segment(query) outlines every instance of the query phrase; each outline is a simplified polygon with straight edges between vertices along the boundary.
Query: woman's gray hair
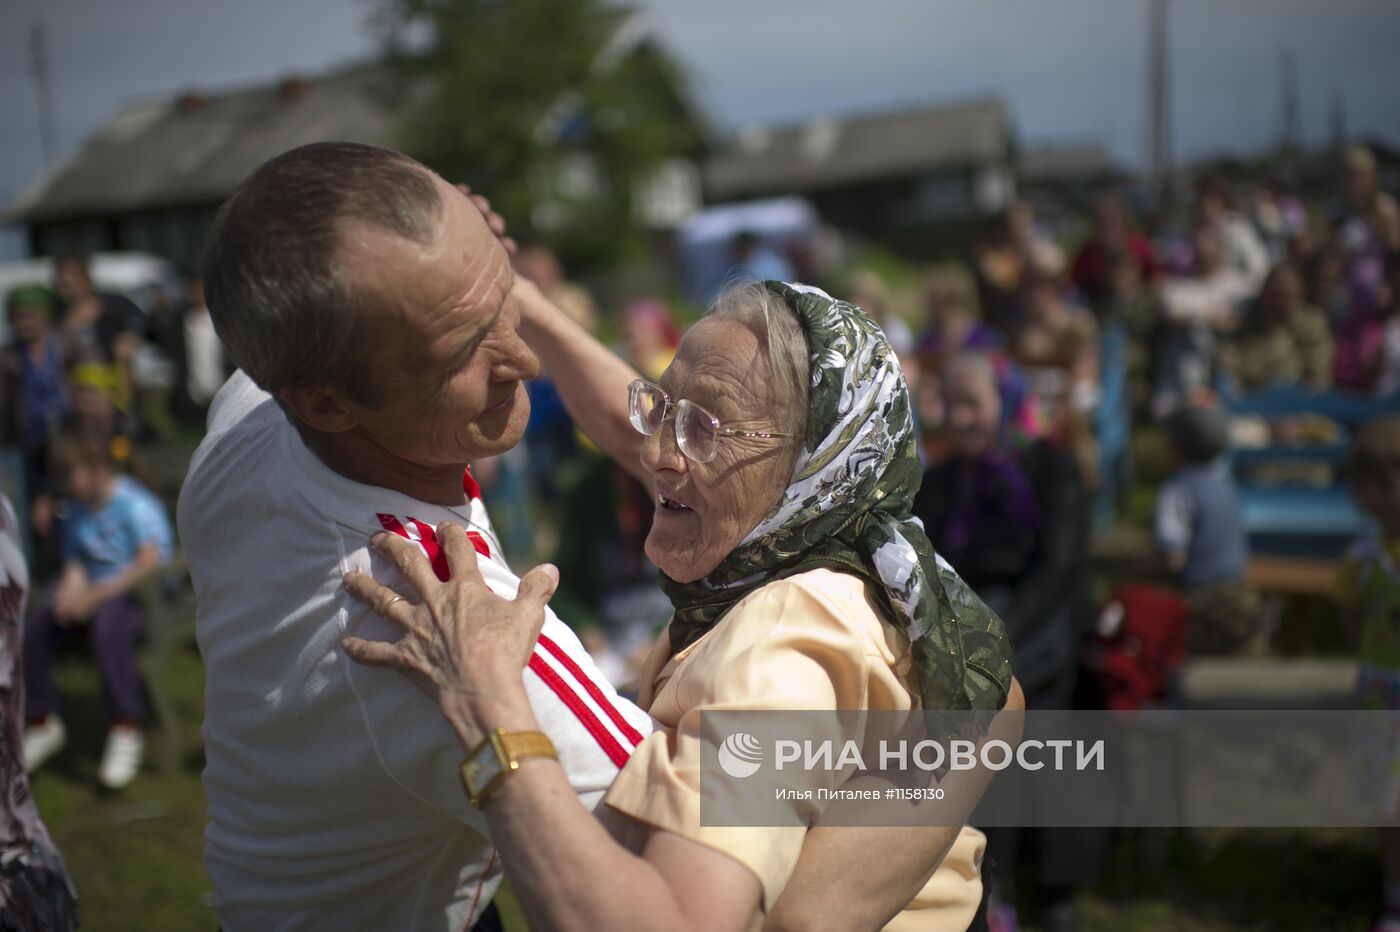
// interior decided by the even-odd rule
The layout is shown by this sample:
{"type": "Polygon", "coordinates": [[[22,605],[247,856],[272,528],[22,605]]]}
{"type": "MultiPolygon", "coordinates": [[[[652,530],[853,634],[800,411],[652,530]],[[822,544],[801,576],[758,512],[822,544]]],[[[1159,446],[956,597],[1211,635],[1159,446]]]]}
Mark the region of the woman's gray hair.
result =
{"type": "MultiPolygon", "coordinates": [[[[774,386],[780,412],[779,430],[805,436],[808,412],[810,377],[809,345],[797,314],[784,299],[754,281],[729,287],[711,305],[703,317],[739,322],[760,338],[774,386]]],[[[800,441],[793,450],[800,448],[800,441]]]]}

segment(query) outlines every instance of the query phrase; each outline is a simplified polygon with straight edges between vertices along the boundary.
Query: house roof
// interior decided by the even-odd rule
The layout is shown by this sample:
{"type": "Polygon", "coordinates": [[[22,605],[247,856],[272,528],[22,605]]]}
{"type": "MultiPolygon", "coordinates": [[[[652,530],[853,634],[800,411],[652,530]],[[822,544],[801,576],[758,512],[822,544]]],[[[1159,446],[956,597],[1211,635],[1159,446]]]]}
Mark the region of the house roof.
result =
{"type": "Polygon", "coordinates": [[[795,125],[751,128],[738,133],[729,146],[709,159],[704,180],[712,198],[724,199],[778,192],[801,192],[855,182],[871,181],[937,169],[1007,159],[1012,131],[1003,102],[990,98],[951,105],[919,108],[842,118],[819,118],[795,125]]]}
{"type": "Polygon", "coordinates": [[[188,94],[176,98],[137,104],[120,112],[72,154],[31,185],[6,212],[9,219],[30,222],[84,215],[108,215],[143,209],[222,201],[256,167],[280,152],[318,140],[340,140],[392,145],[392,116],[371,96],[380,72],[371,67],[359,67],[314,80],[292,77],[272,85],[208,96],[188,94]]]}
{"type": "Polygon", "coordinates": [[[1043,146],[1022,150],[1017,159],[1018,175],[1022,182],[1030,184],[1116,179],[1126,177],[1127,173],[1113,159],[1103,146],[1093,143],[1043,146]]]}
{"type": "MultiPolygon", "coordinates": [[[[254,169],[273,156],[307,143],[328,140],[360,142],[396,148],[395,113],[381,103],[382,66],[370,62],[316,78],[292,76],[275,83],[215,94],[190,94],[136,104],[118,113],[72,154],[47,171],[21,193],[0,218],[17,222],[38,222],[76,217],[118,215],[129,212],[222,202],[254,169]]],[[[646,11],[624,8],[610,11],[605,27],[609,32],[595,64],[603,68],[641,50],[665,54],[646,11]]],[[[704,135],[710,132],[709,118],[682,79],[675,91],[682,106],[704,135]]]]}

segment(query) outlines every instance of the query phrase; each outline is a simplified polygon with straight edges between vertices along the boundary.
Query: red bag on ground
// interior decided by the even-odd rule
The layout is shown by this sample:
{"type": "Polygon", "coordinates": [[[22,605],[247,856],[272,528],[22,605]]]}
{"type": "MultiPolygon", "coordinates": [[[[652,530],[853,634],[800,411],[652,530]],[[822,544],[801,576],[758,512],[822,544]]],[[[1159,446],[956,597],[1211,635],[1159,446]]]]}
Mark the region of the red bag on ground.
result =
{"type": "Polygon", "coordinates": [[[1131,710],[1167,699],[1169,686],[1186,658],[1188,610],[1185,600],[1177,593],[1145,583],[1123,583],[1114,588],[1099,617],[1095,647],[1090,658],[1090,665],[1098,675],[1106,709],[1131,710]]]}

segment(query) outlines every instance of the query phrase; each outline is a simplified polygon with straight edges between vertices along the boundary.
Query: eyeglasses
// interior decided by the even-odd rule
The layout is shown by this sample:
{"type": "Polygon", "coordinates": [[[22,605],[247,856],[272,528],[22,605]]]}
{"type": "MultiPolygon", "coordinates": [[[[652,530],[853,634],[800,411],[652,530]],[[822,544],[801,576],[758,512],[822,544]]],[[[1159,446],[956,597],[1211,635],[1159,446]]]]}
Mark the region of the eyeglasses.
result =
{"type": "Polygon", "coordinates": [[[772,431],[752,431],[722,427],[719,420],[708,411],[688,400],[673,401],[662,388],[639,378],[629,385],[629,419],[639,433],[648,436],[656,434],[673,411],[675,412],[675,430],[678,448],[689,460],[699,463],[710,462],[716,454],[719,436],[739,436],[753,438],[791,438],[799,435],[772,431]]]}

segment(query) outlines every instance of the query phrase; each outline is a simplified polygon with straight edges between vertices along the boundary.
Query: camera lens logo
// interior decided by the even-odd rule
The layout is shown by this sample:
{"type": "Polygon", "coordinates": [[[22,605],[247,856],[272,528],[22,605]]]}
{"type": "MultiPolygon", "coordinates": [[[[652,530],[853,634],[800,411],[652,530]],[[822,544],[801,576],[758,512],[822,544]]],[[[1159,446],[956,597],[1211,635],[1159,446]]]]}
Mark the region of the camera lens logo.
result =
{"type": "Polygon", "coordinates": [[[745,778],[754,774],[762,764],[762,749],[759,741],[752,735],[743,732],[730,735],[722,744],[718,752],[719,763],[723,771],[728,775],[735,778],[745,778]]]}

